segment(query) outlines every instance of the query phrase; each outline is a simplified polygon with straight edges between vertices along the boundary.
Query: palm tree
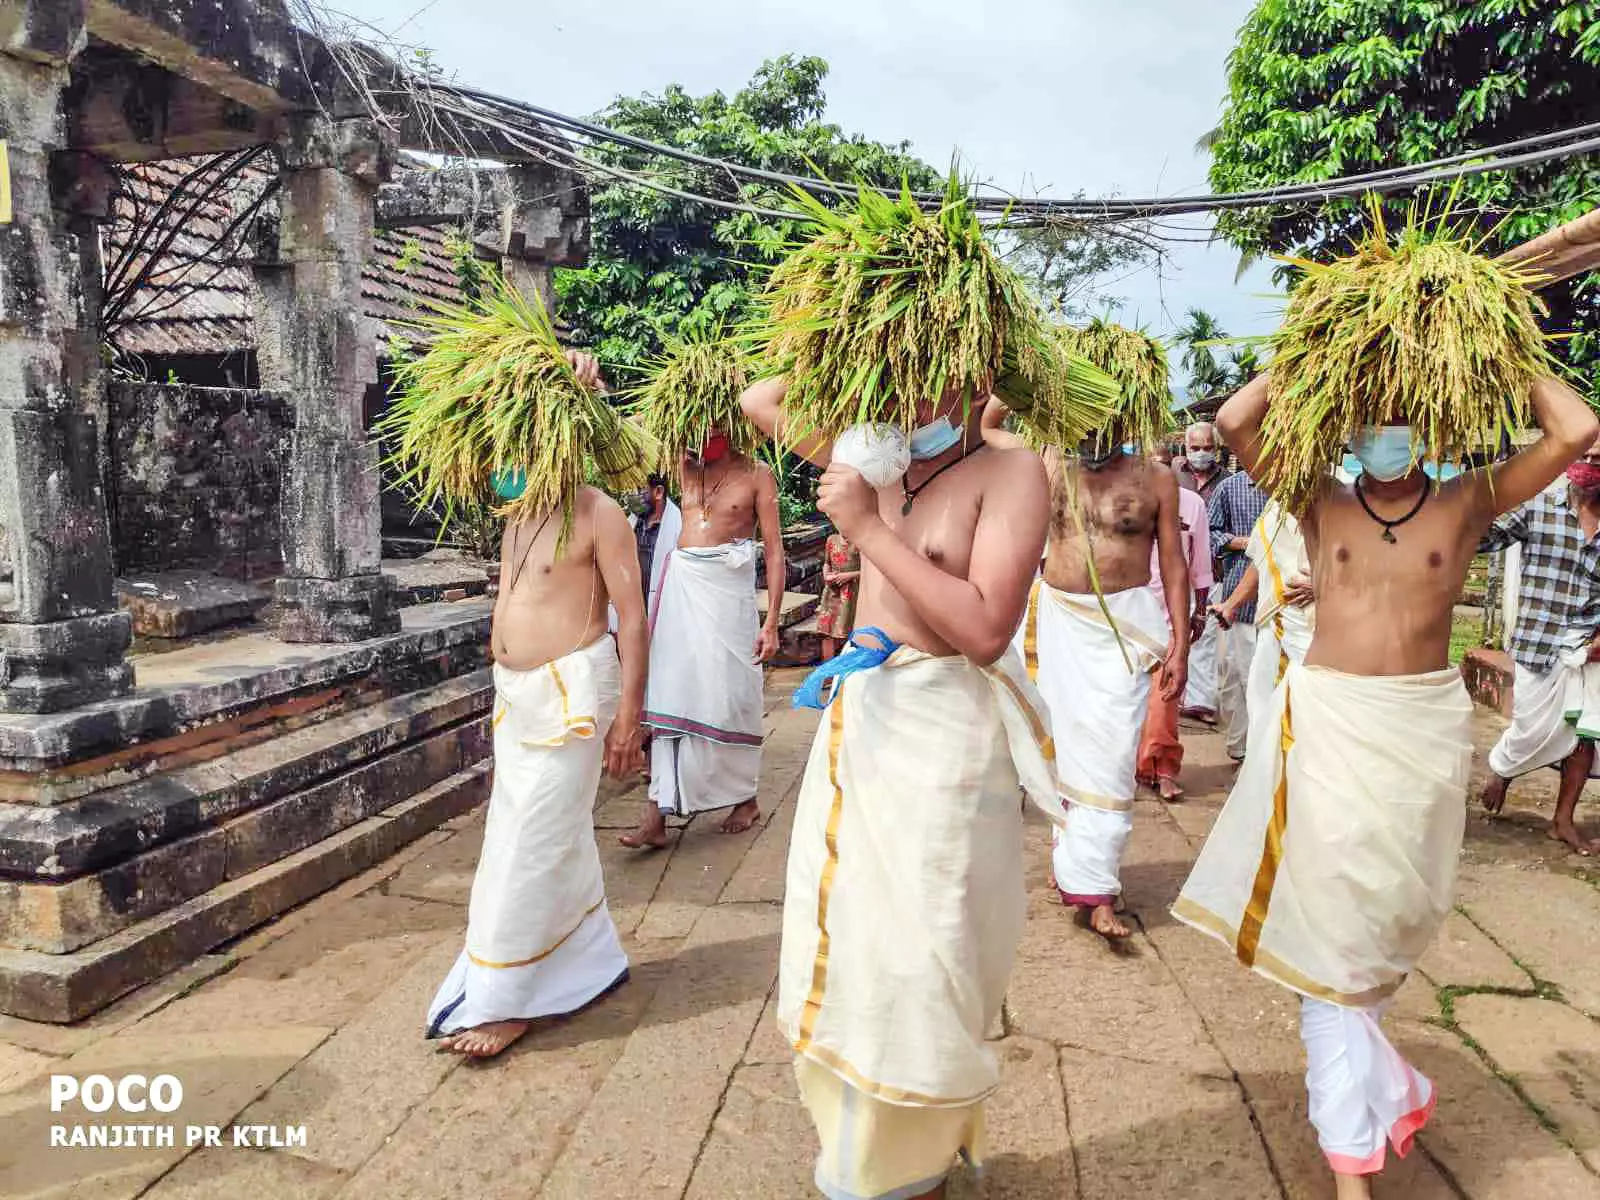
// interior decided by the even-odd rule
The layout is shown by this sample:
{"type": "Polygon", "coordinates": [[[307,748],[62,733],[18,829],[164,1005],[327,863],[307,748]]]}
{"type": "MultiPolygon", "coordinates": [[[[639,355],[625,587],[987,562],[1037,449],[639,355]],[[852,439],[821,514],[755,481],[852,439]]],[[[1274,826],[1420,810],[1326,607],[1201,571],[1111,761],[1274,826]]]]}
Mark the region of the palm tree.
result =
{"type": "Polygon", "coordinates": [[[1174,334],[1173,341],[1184,349],[1180,363],[1189,376],[1188,389],[1192,400],[1205,400],[1228,390],[1230,371],[1215,355],[1213,343],[1228,337],[1215,317],[1203,309],[1189,308],[1185,321],[1174,334]]]}

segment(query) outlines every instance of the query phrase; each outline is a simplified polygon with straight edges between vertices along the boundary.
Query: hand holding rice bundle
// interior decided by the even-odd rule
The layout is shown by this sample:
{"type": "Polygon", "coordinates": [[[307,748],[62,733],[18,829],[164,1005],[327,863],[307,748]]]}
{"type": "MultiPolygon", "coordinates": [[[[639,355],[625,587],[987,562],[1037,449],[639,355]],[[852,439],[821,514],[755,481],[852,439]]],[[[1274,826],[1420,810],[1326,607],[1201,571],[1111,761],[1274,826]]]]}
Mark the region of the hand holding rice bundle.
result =
{"type": "Polygon", "coordinates": [[[757,453],[766,439],[745,417],[738,402],[747,382],[747,351],[739,342],[725,339],[720,328],[666,339],[663,354],[645,364],[646,382],[632,393],[632,413],[659,448],[658,471],[675,469],[687,453],[699,454],[713,431],[727,435],[731,451],[747,456],[757,453]]]}
{"type": "Polygon", "coordinates": [[[399,468],[401,484],[414,492],[420,505],[441,505],[447,512],[494,502],[493,480],[522,483],[501,492],[515,497],[497,506],[497,514],[513,520],[538,518],[559,508],[562,514],[559,545],[566,545],[578,489],[585,484],[590,461],[608,490],[642,488],[658,451],[646,434],[577,377],[539,299],[531,302],[501,279],[473,304],[439,306],[410,325],[427,352],[399,366],[396,375],[398,397],[375,430],[392,447],[387,461],[399,468]]]}
{"type": "Polygon", "coordinates": [[[1019,277],[994,252],[958,175],[952,174],[938,210],[926,212],[906,188],[896,200],[864,186],[853,209],[834,210],[802,192],[794,197],[813,217],[818,233],[773,270],[765,292],[766,311],[749,335],[758,352],[789,382],[783,408],[788,437],[831,440],[858,424],[887,424],[908,432],[919,424],[919,409],[957,394],[964,407],[985,399],[991,390],[1056,438],[1075,441],[1101,422],[1115,385],[1082,359],[1061,353],[1038,306],[1019,277]]]}
{"type": "Polygon", "coordinates": [[[1533,290],[1542,279],[1536,268],[1512,265],[1478,254],[1478,243],[1441,226],[1430,230],[1415,216],[1392,243],[1377,213],[1375,225],[1352,255],[1326,263],[1289,259],[1305,273],[1272,344],[1270,401],[1262,428],[1262,471],[1257,483],[1293,513],[1302,516],[1315,500],[1346,445],[1377,426],[1409,425],[1412,466],[1431,457],[1443,461],[1498,452],[1505,437],[1527,422],[1531,384],[1556,370],[1537,319],[1547,311],[1533,290]]]}

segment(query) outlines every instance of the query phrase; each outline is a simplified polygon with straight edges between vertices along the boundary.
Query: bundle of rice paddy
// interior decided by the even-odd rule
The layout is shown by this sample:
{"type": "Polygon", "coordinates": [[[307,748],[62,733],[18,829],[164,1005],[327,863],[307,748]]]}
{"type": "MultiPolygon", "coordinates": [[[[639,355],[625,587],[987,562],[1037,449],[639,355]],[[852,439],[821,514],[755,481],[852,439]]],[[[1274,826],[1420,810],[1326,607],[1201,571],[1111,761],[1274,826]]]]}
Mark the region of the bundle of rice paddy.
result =
{"type": "Polygon", "coordinates": [[[1111,376],[1120,390],[1113,411],[1100,430],[1119,443],[1135,443],[1144,448],[1153,447],[1176,426],[1166,353],[1161,344],[1146,333],[1096,318],[1085,328],[1060,327],[1059,334],[1068,352],[1076,353],[1111,376]]]}
{"type": "Polygon", "coordinates": [[[1429,454],[1449,462],[1473,453],[1495,454],[1506,435],[1527,422],[1530,384],[1556,368],[1537,320],[1546,310],[1532,289],[1541,280],[1537,269],[1511,265],[1480,255],[1478,243],[1446,226],[1413,216],[1393,240],[1376,214],[1373,227],[1350,256],[1326,263],[1290,259],[1304,274],[1272,343],[1270,404],[1263,428],[1264,469],[1258,483],[1293,512],[1304,513],[1353,434],[1363,426],[1407,423],[1413,431],[1413,456],[1429,454]]]}
{"type": "Polygon", "coordinates": [[[1058,347],[1040,308],[1018,276],[992,250],[959,175],[952,174],[939,208],[926,212],[905,188],[897,200],[863,186],[856,206],[834,210],[802,193],[794,197],[813,217],[817,233],[773,270],[765,291],[765,313],[755,324],[749,339],[769,365],[789,379],[785,411],[790,437],[834,437],[860,423],[888,423],[909,431],[918,424],[918,405],[956,393],[970,406],[990,384],[1007,405],[1056,437],[1073,442],[1102,421],[1116,387],[1100,371],[1058,347]]]}
{"type": "Polygon", "coordinates": [[[698,452],[714,429],[727,434],[731,449],[746,456],[755,454],[765,441],[763,434],[744,416],[738,401],[747,384],[747,353],[742,344],[724,337],[720,329],[667,339],[663,354],[645,364],[645,382],[633,392],[633,413],[646,433],[660,446],[659,470],[675,469],[686,452],[698,452]]]}
{"type": "Polygon", "coordinates": [[[388,461],[399,469],[400,483],[414,492],[419,503],[450,511],[492,501],[495,489],[510,497],[495,510],[509,520],[540,519],[556,510],[561,511],[560,546],[570,534],[574,501],[592,463],[607,486],[614,490],[644,487],[656,450],[647,436],[577,378],[542,306],[499,280],[471,305],[441,306],[411,324],[426,352],[399,365],[396,376],[398,396],[376,430],[389,446],[388,461]]]}

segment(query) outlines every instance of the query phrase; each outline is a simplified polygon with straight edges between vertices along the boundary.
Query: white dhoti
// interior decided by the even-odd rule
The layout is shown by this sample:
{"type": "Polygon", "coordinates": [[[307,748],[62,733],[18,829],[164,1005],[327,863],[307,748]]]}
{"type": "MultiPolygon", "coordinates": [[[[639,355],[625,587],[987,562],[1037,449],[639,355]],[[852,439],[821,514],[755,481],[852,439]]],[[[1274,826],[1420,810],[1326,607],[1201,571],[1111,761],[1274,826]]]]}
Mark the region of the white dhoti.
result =
{"type": "Polygon", "coordinates": [[[1577,733],[1567,719],[1569,681],[1575,673],[1558,661],[1548,671],[1536,671],[1515,663],[1512,700],[1513,709],[1511,722],[1488,754],[1488,766],[1493,773],[1505,779],[1511,779],[1543,767],[1558,766],[1577,748],[1577,733]]]}
{"type": "Polygon", "coordinates": [[[818,729],[799,794],[787,870],[777,1016],[795,1051],[802,1095],[822,1141],[816,1184],[833,1200],[860,1200],[917,1195],[939,1185],[959,1153],[976,1162],[982,1158],[982,1101],[1000,1082],[998,1059],[984,1035],[1002,1003],[1025,914],[1019,786],[1059,824],[1066,818],[1056,795],[1044,709],[1014,653],[983,669],[960,657],[934,657],[902,647],[881,666],[843,677],[818,729]]]}
{"type": "Polygon", "coordinates": [[[586,648],[527,672],[495,666],[494,775],[480,857],[470,897],[466,945],[429,1008],[428,1036],[438,1036],[495,1021],[563,1014],[577,1010],[625,978],[629,964],[606,906],[603,877],[593,829],[593,807],[602,768],[603,739],[616,713],[620,692],[620,668],[613,638],[606,634],[586,648]]]}
{"type": "MultiPolygon", "coordinates": [[[[1295,607],[1287,602],[1287,587],[1300,575],[1309,573],[1309,562],[1298,522],[1271,500],[1251,535],[1247,553],[1258,574],[1258,602],[1255,640],[1246,690],[1252,737],[1258,732],[1258,718],[1264,717],[1270,725],[1270,700],[1290,664],[1303,664],[1314,634],[1314,606],[1295,607]]],[[[1270,727],[1261,736],[1273,738],[1270,727]]]]}
{"type": "Polygon", "coordinates": [[[1035,584],[1016,643],[1028,672],[1049,708],[1060,794],[1066,805],[1066,823],[1055,834],[1052,857],[1055,881],[1065,903],[1087,907],[1112,903],[1121,892],[1120,863],[1132,827],[1139,737],[1145,723],[1153,672],[1165,655],[1168,636],[1164,604],[1148,587],[1130,588],[1104,596],[1109,622],[1097,596],[1062,592],[1040,581],[1035,584]]]}
{"type": "Polygon", "coordinates": [[[754,656],[759,627],[755,589],[756,569],[754,543],[744,540],[713,548],[677,548],[663,572],[651,633],[650,666],[643,722],[652,732],[650,798],[663,811],[684,815],[724,808],[751,800],[756,796],[763,738],[763,673],[754,656]]]}
{"type": "Polygon", "coordinates": [[[1218,706],[1217,681],[1218,654],[1221,629],[1214,615],[1208,615],[1200,638],[1191,644],[1188,662],[1188,681],[1182,703],[1183,709],[1216,712],[1218,706]]]}
{"type": "Polygon", "coordinates": [[[1303,1021],[1310,1064],[1311,1114],[1334,1170],[1362,1174],[1382,1167],[1385,1138],[1403,1155],[1432,1106],[1432,1087],[1397,1056],[1378,1028],[1379,1007],[1398,989],[1449,911],[1463,829],[1471,756],[1471,702],[1457,670],[1393,677],[1354,676],[1323,668],[1291,665],[1269,706],[1277,739],[1255,738],[1239,778],[1172,911],[1179,919],[1225,942],[1244,965],[1314,1001],[1352,1011],[1335,1019],[1308,1003],[1303,1021]]]}
{"type": "Polygon", "coordinates": [[[1589,647],[1586,640],[1582,645],[1565,652],[1562,658],[1565,687],[1564,722],[1576,739],[1600,740],[1600,664],[1588,661],[1589,647]]]}

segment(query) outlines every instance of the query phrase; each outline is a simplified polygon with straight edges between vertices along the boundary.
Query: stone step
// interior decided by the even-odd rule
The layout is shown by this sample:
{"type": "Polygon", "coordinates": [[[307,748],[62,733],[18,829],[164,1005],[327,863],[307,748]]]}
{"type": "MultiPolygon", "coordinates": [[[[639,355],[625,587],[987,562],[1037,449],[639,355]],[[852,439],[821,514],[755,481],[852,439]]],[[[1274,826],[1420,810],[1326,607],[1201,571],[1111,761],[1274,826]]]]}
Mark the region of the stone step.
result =
{"type": "MultiPolygon", "coordinates": [[[[819,596],[811,594],[790,591],[784,593],[780,612],[779,625],[780,630],[786,630],[804,621],[815,613],[819,602],[819,596]]],[[[769,608],[768,594],[764,591],[758,594],[758,612],[764,621],[769,608]]]]}
{"type": "Polygon", "coordinates": [[[821,639],[817,616],[813,614],[805,620],[783,630],[779,652],[774,659],[772,665],[786,667],[814,666],[821,661],[821,639]]]}
{"type": "Polygon", "coordinates": [[[136,636],[164,639],[186,638],[254,621],[272,599],[271,582],[242,581],[199,570],[179,570],[127,576],[116,581],[119,604],[131,614],[136,636]]]}
{"type": "Polygon", "coordinates": [[[378,863],[411,841],[487,799],[491,776],[490,763],[481,762],[457,771],[422,791],[376,811],[343,830],[281,860],[256,869],[67,955],[0,949],[0,1012],[35,1021],[68,1024],[99,1010],[113,1000],[236,937],[378,863]]]}
{"type": "Polygon", "coordinates": [[[487,667],[433,686],[296,729],[268,729],[272,735],[200,762],[185,764],[67,803],[43,809],[31,804],[0,803],[0,883],[32,880],[62,884],[207,829],[353,771],[362,764],[464,722],[482,720],[492,704],[493,684],[487,667]]]}
{"type": "Polygon", "coordinates": [[[485,564],[451,551],[435,551],[419,557],[386,559],[381,564],[382,572],[395,582],[398,604],[406,606],[462,599],[485,595],[490,581],[490,572],[485,564]]]}

